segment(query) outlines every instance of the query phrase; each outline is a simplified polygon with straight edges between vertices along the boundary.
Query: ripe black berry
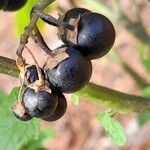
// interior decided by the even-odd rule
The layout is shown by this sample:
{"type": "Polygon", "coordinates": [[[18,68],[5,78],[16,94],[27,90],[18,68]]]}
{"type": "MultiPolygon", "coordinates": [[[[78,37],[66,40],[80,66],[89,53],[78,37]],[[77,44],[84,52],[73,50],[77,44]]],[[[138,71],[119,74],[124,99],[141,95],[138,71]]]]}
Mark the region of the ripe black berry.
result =
{"type": "Polygon", "coordinates": [[[95,59],[101,57],[106,54],[110,50],[113,45],[115,38],[115,31],[113,26],[109,19],[102,15],[97,13],[89,13],[87,14],[83,14],[85,15],[81,16],[78,26],[78,30],[77,45],[81,48],[80,50],[84,56],[85,56],[91,59],[95,59]]]}
{"type": "Polygon", "coordinates": [[[49,117],[45,118],[43,118],[43,120],[48,121],[55,121],[59,119],[65,114],[67,107],[67,102],[65,96],[61,93],[59,92],[57,96],[58,100],[58,102],[57,106],[55,110],[49,117]]]}
{"type": "Polygon", "coordinates": [[[8,0],[1,0],[0,3],[0,9],[1,9],[5,8],[8,3],[8,0]]]}
{"type": "MultiPolygon", "coordinates": [[[[59,34],[62,40],[66,45],[70,44],[70,41],[75,44],[76,44],[82,55],[89,59],[96,59],[101,57],[108,53],[111,48],[113,45],[115,38],[115,30],[110,20],[106,17],[101,14],[95,13],[88,11],[77,17],[76,14],[78,13],[75,13],[75,17],[72,15],[76,21],[72,22],[67,21],[72,17],[69,16],[71,16],[69,12],[68,14],[69,10],[66,14],[66,15],[63,21],[66,21],[66,22],[71,24],[72,25],[77,29],[72,31],[71,31],[67,29],[64,29],[64,34],[62,31],[62,34],[59,34]],[[72,39],[73,36],[73,41],[72,39]]],[[[73,8],[74,12],[75,12],[76,8],[75,11],[73,8]]]]}
{"type": "Polygon", "coordinates": [[[28,121],[32,119],[32,117],[28,114],[25,112],[25,110],[20,101],[16,101],[13,106],[13,108],[12,106],[13,112],[16,117],[17,118],[22,121],[28,121]]]}
{"type": "Polygon", "coordinates": [[[75,48],[71,47],[68,47],[66,51],[68,54],[69,56],[70,57],[61,62],[55,67],[52,69],[46,67],[45,70],[46,79],[47,78],[50,84],[57,88],[62,92],[68,93],[75,92],[84,87],[89,81],[92,73],[92,69],[91,62],[82,56],[79,51],[75,48]]]}
{"type": "Polygon", "coordinates": [[[28,0],[8,0],[8,3],[4,9],[4,10],[9,11],[15,11],[23,7],[27,1],[28,0]]]}
{"type": "Polygon", "coordinates": [[[22,96],[22,103],[26,111],[30,116],[39,118],[40,117],[46,117],[50,115],[56,108],[58,102],[57,97],[53,94],[54,93],[49,91],[44,88],[42,90],[42,88],[37,91],[37,92],[33,89],[29,87],[27,87],[22,96]]]}

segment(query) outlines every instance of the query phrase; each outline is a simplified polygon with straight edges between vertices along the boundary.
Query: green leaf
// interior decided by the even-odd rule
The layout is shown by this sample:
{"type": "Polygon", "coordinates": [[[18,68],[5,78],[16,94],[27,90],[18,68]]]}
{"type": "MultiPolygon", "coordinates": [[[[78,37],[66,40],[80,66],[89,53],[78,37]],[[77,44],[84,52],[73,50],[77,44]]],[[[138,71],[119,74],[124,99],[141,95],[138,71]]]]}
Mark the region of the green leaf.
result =
{"type": "MultiPolygon", "coordinates": [[[[27,4],[20,10],[17,12],[16,17],[16,32],[18,36],[19,34],[19,36],[24,32],[24,28],[29,24],[30,18],[30,11],[32,10],[33,6],[35,6],[39,0],[28,0],[27,4]]],[[[45,26],[45,24],[42,20],[38,20],[37,25],[41,31],[42,30],[43,30],[45,26]]],[[[50,12],[54,9],[56,8],[56,3],[52,3],[49,8],[48,6],[45,10],[45,12],[50,12]]]]}
{"type": "Polygon", "coordinates": [[[19,121],[13,114],[11,108],[13,104],[13,102],[17,100],[19,89],[20,88],[14,88],[11,93],[3,103],[1,104],[0,109],[0,147],[1,150],[18,150],[21,146],[25,144],[30,140],[38,137],[39,133],[39,120],[34,119],[30,121],[26,122],[19,121]]]}
{"type": "Polygon", "coordinates": [[[7,97],[6,93],[2,90],[0,88],[0,104],[7,99],[7,97]]]}
{"type": "Polygon", "coordinates": [[[42,149],[43,145],[50,139],[53,139],[55,137],[55,133],[53,129],[51,128],[45,128],[41,130],[39,134],[39,138],[38,139],[29,141],[26,146],[23,147],[22,150],[24,149],[25,150],[33,150],[42,149]]]}
{"type": "Polygon", "coordinates": [[[110,115],[103,113],[98,113],[97,112],[96,117],[101,124],[104,128],[108,137],[110,137],[113,142],[118,145],[124,145],[126,141],[126,136],[125,131],[124,129],[118,121],[108,116],[110,115]]]}
{"type": "Polygon", "coordinates": [[[17,12],[16,17],[16,33],[19,35],[23,33],[24,29],[25,26],[29,23],[30,17],[30,12],[32,8],[38,1],[39,0],[28,0],[27,4],[21,9],[17,12]]]}
{"type": "Polygon", "coordinates": [[[73,104],[78,105],[79,105],[79,97],[78,96],[73,94],[71,97],[71,99],[73,103],[73,104]]]}

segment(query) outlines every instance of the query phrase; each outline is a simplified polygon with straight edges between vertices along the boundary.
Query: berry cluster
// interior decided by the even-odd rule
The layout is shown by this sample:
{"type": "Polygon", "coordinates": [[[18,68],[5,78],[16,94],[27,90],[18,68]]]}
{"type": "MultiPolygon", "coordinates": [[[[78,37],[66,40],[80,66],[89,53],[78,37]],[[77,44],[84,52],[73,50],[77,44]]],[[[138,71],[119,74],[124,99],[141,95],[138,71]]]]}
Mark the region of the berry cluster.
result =
{"type": "Polygon", "coordinates": [[[91,77],[92,73],[92,69],[91,60],[99,58],[105,55],[111,48],[114,42],[115,38],[115,31],[113,26],[109,19],[102,15],[97,13],[95,13],[83,8],[75,8],[68,11],[62,16],[58,20],[53,18],[42,12],[36,12],[42,20],[54,26],[58,26],[58,37],[62,40],[64,44],[56,50],[51,51],[46,44],[36,25],[35,30],[35,34],[31,36],[39,46],[48,53],[48,58],[45,64],[42,68],[39,67],[37,62],[30,50],[26,47],[32,56],[34,60],[36,65],[26,66],[24,61],[18,62],[23,59],[18,58],[17,65],[21,72],[21,81],[25,87],[25,89],[19,98],[20,100],[14,103],[13,107],[13,111],[16,117],[21,120],[26,121],[32,119],[33,117],[40,118],[47,121],[53,121],[57,120],[63,116],[66,111],[67,107],[67,103],[66,99],[62,93],[72,93],[77,91],[81,89],[87,85],[91,77]]]}
{"type": "MultiPolygon", "coordinates": [[[[25,86],[25,90],[24,91],[21,95],[21,101],[20,99],[14,103],[13,108],[14,115],[20,120],[25,121],[31,120],[33,117],[40,118],[47,121],[53,121],[57,120],[63,116],[66,111],[67,107],[67,103],[66,99],[62,93],[51,86],[51,87],[45,84],[46,83],[41,83],[43,80],[43,78],[41,82],[39,79],[40,78],[38,75],[39,73],[35,65],[33,65],[25,68],[25,72],[24,77],[21,77],[21,80],[26,80],[26,82],[24,82],[25,86]]],[[[43,69],[40,70],[43,71],[43,69]]],[[[43,72],[42,75],[44,75],[43,72]]]]}
{"type": "Polygon", "coordinates": [[[4,10],[5,11],[16,11],[23,7],[27,1],[28,0],[2,0],[0,3],[0,9],[4,10]]]}

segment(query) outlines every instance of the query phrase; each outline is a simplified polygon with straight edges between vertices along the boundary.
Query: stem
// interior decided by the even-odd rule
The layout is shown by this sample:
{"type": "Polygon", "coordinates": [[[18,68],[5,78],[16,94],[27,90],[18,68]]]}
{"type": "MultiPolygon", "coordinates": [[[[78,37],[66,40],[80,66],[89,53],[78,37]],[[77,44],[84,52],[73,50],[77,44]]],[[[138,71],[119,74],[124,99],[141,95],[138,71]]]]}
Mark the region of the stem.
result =
{"type": "Polygon", "coordinates": [[[103,104],[117,112],[125,113],[130,112],[136,112],[140,113],[142,112],[146,113],[150,113],[150,98],[148,98],[140,96],[132,95],[124,93],[111,89],[98,85],[91,83],[87,85],[87,87],[76,93],[75,94],[80,97],[85,98],[92,102],[95,102],[99,104],[103,104]]]}
{"type": "MultiPolygon", "coordinates": [[[[90,101],[100,103],[98,104],[103,104],[109,107],[115,111],[120,112],[141,112],[150,113],[150,98],[146,98],[144,97],[127,94],[111,89],[98,85],[91,83],[88,86],[77,93],[74,93],[77,95],[90,100],[90,101]]],[[[19,74],[20,73],[18,68],[16,66],[15,60],[14,60],[0,56],[0,73],[6,74],[10,76],[18,78],[19,74]]]]}
{"type": "Polygon", "coordinates": [[[44,40],[37,26],[36,26],[34,30],[35,33],[33,34],[31,34],[31,36],[35,43],[43,50],[44,50],[45,53],[49,55],[52,55],[52,51],[48,46],[44,40]]]}
{"type": "Polygon", "coordinates": [[[49,15],[48,15],[42,11],[40,10],[35,10],[34,12],[45,22],[51,25],[58,27],[62,26],[64,28],[71,29],[69,30],[74,30],[74,27],[71,25],[58,19],[58,20],[55,18],[49,15]]]}
{"type": "Polygon", "coordinates": [[[58,27],[62,26],[64,28],[71,29],[69,30],[74,30],[74,26],[71,25],[67,23],[53,17],[49,15],[48,15],[42,11],[40,10],[35,10],[34,12],[45,22],[51,25],[58,27]]]}
{"type": "MultiPolygon", "coordinates": [[[[35,12],[32,16],[32,17],[29,24],[28,25],[25,29],[25,31],[21,36],[20,40],[20,44],[18,48],[16,54],[17,52],[18,57],[22,58],[22,53],[25,45],[28,41],[28,39],[34,28],[38,20],[39,17],[35,12]]],[[[35,6],[34,7],[35,10],[43,10],[55,0],[43,0],[41,1],[35,6]]]]}
{"type": "Polygon", "coordinates": [[[1,74],[5,74],[13,77],[18,78],[19,76],[20,71],[19,70],[16,65],[16,61],[12,59],[7,58],[2,56],[0,56],[0,72],[1,74]]]}

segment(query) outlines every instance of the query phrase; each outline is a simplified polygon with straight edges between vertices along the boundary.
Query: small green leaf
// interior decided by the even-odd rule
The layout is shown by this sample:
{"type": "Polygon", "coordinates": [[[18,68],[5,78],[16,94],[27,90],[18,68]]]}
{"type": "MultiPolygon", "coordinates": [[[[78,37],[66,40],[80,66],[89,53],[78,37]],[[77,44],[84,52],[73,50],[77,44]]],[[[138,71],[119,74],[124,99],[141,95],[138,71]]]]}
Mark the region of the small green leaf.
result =
{"type": "Polygon", "coordinates": [[[31,140],[26,144],[28,145],[23,146],[22,150],[24,149],[25,150],[33,150],[42,149],[43,145],[50,139],[53,139],[55,137],[55,133],[53,129],[51,128],[45,128],[41,130],[39,134],[39,138],[35,140],[31,140]]]}
{"type": "Polygon", "coordinates": [[[39,120],[34,119],[30,121],[24,122],[18,120],[13,114],[11,108],[13,104],[13,102],[17,100],[18,98],[18,96],[19,88],[14,88],[11,93],[3,103],[1,104],[0,109],[0,147],[1,150],[13,150],[11,149],[17,150],[23,145],[27,143],[30,140],[38,137],[39,133],[39,120]]]}
{"type": "Polygon", "coordinates": [[[108,114],[102,113],[98,113],[97,112],[96,117],[101,124],[104,128],[108,137],[110,137],[113,142],[118,145],[124,145],[126,141],[126,136],[125,131],[124,129],[118,121],[108,116],[108,114]]]}
{"type": "Polygon", "coordinates": [[[71,99],[73,103],[73,104],[78,105],[79,105],[79,97],[77,95],[73,94],[71,97],[71,99]]]}

